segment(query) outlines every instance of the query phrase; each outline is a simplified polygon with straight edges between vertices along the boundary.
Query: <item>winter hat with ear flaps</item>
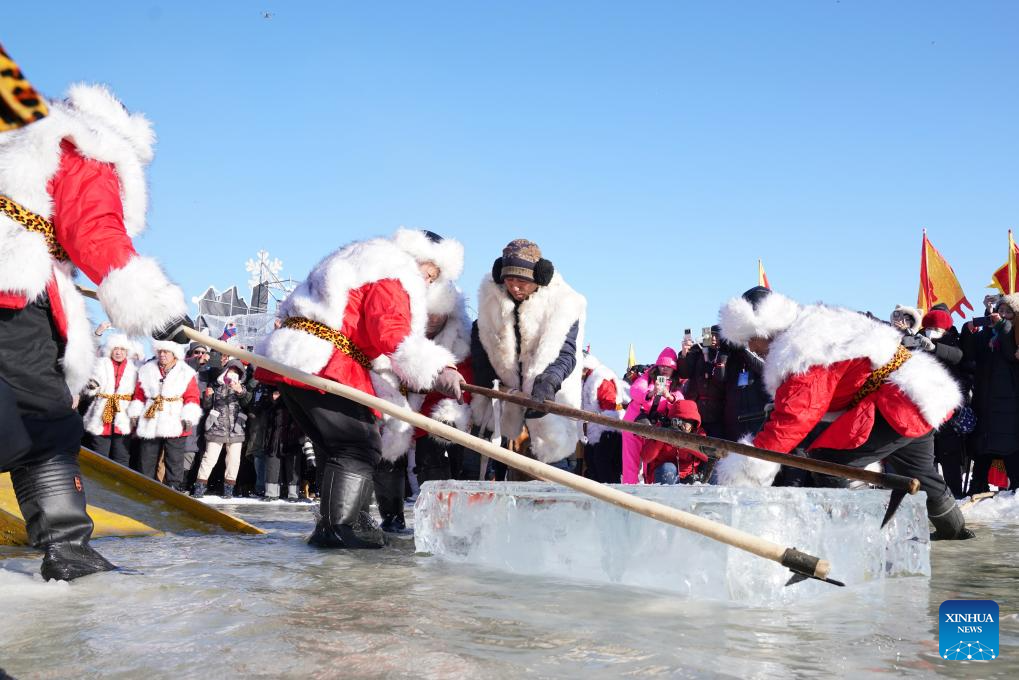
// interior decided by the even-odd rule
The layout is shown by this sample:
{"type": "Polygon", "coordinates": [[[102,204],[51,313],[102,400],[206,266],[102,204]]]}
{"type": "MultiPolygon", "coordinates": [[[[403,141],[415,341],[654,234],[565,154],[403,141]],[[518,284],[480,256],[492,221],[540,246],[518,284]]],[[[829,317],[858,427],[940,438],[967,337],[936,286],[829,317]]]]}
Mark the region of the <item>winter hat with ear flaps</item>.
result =
{"type": "Polygon", "coordinates": [[[721,307],[719,314],[719,322],[722,338],[735,345],[745,347],[752,338],[770,339],[790,326],[798,316],[801,308],[795,301],[761,286],[757,286],[747,291],[741,296],[730,300],[721,307]]]}
{"type": "Polygon", "coordinates": [[[496,259],[493,264],[492,273],[493,280],[500,285],[506,277],[510,276],[528,280],[544,287],[549,284],[554,274],[554,268],[551,262],[543,258],[541,251],[537,244],[525,239],[514,239],[503,250],[502,257],[496,259]]]}
{"type": "Polygon", "coordinates": [[[896,305],[894,312],[898,312],[909,316],[911,320],[909,331],[914,334],[920,332],[923,315],[916,309],[908,306],[900,305],[896,305]]]}

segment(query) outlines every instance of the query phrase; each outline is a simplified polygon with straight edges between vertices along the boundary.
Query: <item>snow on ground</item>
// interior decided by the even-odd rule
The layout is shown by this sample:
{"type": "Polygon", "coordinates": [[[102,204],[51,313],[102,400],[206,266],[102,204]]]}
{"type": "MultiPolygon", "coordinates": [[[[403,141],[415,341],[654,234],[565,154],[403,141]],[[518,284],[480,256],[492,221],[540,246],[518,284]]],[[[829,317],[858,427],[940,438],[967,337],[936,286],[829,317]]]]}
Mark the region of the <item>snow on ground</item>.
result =
{"type": "Polygon", "coordinates": [[[965,504],[969,499],[962,501],[963,510],[966,518],[969,521],[984,523],[1019,523],[1019,497],[1013,491],[1000,491],[993,497],[985,499],[967,507],[965,504]]]}

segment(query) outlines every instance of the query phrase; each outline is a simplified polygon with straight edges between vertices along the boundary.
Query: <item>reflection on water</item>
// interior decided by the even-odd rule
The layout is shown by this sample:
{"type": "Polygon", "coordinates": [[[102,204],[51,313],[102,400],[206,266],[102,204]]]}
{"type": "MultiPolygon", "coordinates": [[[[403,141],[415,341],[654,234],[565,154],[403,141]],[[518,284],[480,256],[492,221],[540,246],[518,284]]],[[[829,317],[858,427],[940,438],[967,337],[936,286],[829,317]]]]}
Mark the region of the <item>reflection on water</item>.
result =
{"type": "Polygon", "coordinates": [[[1019,676],[1019,629],[1014,598],[1019,531],[1011,527],[977,527],[980,539],[956,544],[935,544],[932,579],[898,579],[833,592],[822,600],[790,608],[750,608],[739,605],[678,600],[666,594],[486,572],[413,554],[413,540],[399,538],[392,549],[368,553],[318,552],[301,543],[312,522],[309,506],[243,505],[235,512],[272,532],[267,537],[174,537],[97,541],[112,561],[137,568],[143,575],[102,574],[73,584],[44,584],[36,577],[38,558],[20,553],[0,563],[0,666],[16,677],[190,678],[207,677],[508,677],[728,676],[746,678],[877,675],[1012,678],[1019,676]],[[1001,658],[977,664],[941,661],[937,647],[937,610],[943,599],[996,598],[1001,608],[1001,658]]]}

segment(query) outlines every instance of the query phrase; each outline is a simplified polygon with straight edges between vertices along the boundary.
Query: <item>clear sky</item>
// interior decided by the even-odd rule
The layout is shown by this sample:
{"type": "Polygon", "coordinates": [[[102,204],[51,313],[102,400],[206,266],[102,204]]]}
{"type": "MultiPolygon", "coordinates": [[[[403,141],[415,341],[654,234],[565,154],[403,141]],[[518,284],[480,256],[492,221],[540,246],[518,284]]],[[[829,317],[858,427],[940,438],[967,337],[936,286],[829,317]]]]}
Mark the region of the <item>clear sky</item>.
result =
{"type": "Polygon", "coordinates": [[[530,237],[589,303],[587,338],[600,358],[620,370],[630,341],[647,362],[666,344],[679,345],[684,327],[711,325],[723,300],[755,284],[757,259],[762,257],[774,288],[804,302],[823,300],[885,315],[897,302],[916,304],[922,227],[954,267],[977,311],[991,272],[1005,260],[1008,228],[1019,226],[1019,3],[942,1],[586,2],[61,2],[5,3],[0,39],[40,90],[55,97],[77,80],[107,82],[131,109],[146,112],[160,138],[151,172],[150,230],[137,241],[140,251],[157,256],[190,297],[210,286],[246,285],[244,262],[262,247],[285,262],[282,274],[301,279],[319,258],[348,241],[390,232],[400,225],[425,227],[464,242],[468,259],[461,285],[471,295],[506,241],[530,237]]]}

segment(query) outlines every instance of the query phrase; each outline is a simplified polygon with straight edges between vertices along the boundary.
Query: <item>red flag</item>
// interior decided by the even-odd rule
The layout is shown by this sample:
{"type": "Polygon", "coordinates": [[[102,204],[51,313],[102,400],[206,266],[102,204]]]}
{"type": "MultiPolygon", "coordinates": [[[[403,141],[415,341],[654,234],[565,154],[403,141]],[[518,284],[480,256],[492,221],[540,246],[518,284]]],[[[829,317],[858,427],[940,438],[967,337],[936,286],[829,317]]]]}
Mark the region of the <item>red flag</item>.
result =
{"type": "Polygon", "coordinates": [[[1009,229],[1009,255],[1006,263],[996,270],[992,276],[992,282],[988,287],[995,288],[1004,294],[1011,294],[1019,290],[1019,246],[1015,243],[1012,231],[1009,229]]]}

